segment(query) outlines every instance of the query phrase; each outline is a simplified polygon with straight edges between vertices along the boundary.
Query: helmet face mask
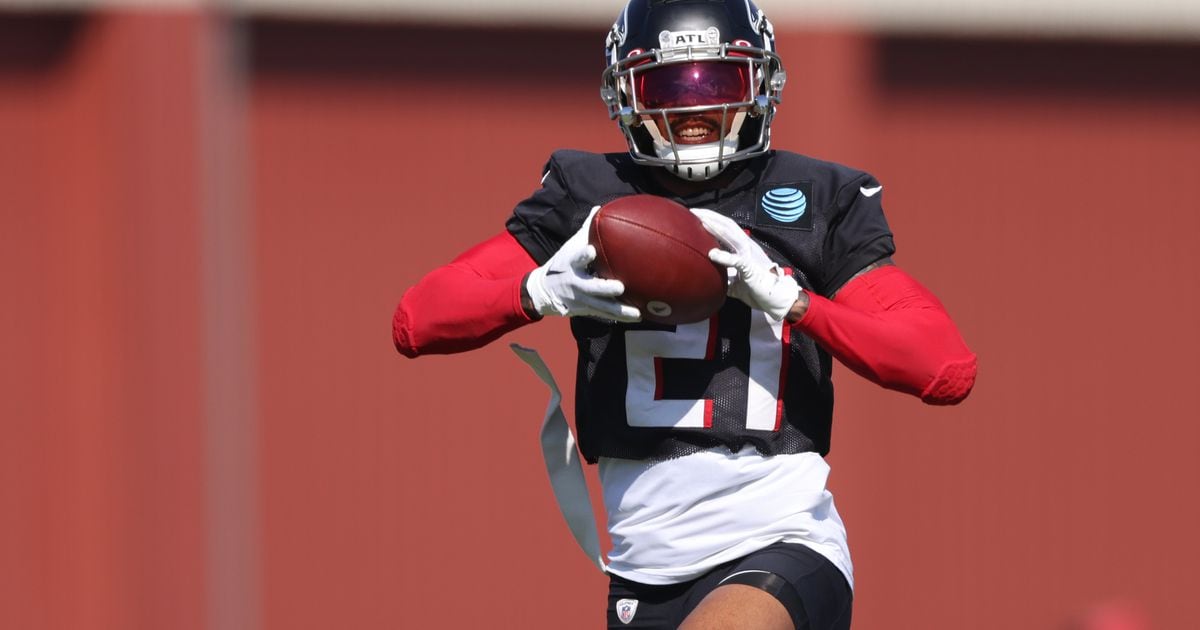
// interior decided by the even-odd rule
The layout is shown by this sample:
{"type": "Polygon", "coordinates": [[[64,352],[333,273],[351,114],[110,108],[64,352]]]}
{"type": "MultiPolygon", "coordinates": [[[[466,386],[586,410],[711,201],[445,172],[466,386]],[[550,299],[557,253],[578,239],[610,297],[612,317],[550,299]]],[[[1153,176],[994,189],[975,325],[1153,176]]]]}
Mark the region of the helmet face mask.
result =
{"type": "Polygon", "coordinates": [[[631,155],[638,163],[662,166],[682,178],[700,181],[716,176],[732,161],[752,158],[769,150],[770,126],[786,78],[779,58],[774,52],[773,29],[762,13],[749,0],[674,0],[632,0],[613,26],[606,47],[610,64],[603,74],[602,98],[627,139],[631,155]]]}

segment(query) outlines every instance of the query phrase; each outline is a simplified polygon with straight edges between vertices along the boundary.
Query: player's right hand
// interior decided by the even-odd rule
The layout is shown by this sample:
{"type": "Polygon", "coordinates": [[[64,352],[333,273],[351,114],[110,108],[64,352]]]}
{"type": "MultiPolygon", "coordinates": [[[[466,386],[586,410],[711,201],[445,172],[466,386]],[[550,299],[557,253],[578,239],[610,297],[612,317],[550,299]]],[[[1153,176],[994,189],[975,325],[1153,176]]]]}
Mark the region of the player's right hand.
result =
{"type": "Polygon", "coordinates": [[[642,317],[638,308],[623,303],[616,299],[624,293],[624,284],[618,280],[599,278],[592,275],[587,268],[596,256],[595,248],[588,243],[588,233],[591,221],[600,206],[594,206],[582,225],[545,264],[530,272],[526,281],[526,290],[536,311],[541,315],[586,316],[625,322],[637,322],[642,317]]]}

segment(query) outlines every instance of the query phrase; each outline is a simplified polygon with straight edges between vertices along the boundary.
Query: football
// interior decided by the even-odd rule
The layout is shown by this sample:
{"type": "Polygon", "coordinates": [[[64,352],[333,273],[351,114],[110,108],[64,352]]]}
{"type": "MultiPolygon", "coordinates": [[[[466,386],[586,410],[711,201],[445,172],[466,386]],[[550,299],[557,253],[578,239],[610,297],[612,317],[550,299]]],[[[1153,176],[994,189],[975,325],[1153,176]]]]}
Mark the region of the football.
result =
{"type": "Polygon", "coordinates": [[[597,276],[621,280],[626,287],[622,300],[641,309],[643,320],[665,324],[680,324],[705,320],[720,308],[726,296],[726,269],[709,261],[708,252],[718,246],[716,239],[706,231],[699,220],[685,207],[669,199],[653,195],[640,194],[622,197],[603,205],[593,218],[589,231],[589,241],[597,251],[592,270],[597,276]]]}

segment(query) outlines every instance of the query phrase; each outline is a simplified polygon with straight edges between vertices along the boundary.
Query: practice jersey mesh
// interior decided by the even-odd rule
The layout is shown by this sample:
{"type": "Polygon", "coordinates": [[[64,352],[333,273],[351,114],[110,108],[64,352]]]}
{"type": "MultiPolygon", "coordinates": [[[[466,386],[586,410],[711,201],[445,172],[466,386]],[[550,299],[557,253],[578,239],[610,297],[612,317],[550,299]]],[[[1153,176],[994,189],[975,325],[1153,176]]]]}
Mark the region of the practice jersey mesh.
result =
{"type": "MultiPolygon", "coordinates": [[[[623,324],[576,316],[570,324],[579,349],[575,413],[580,449],[590,463],[604,457],[638,460],[666,460],[718,447],[737,452],[750,445],[763,455],[829,452],[833,398],[830,356],[805,335],[731,298],[711,320],[685,325],[623,324]]],[[[733,164],[716,187],[679,198],[660,185],[649,168],[634,164],[628,155],[559,151],[550,158],[541,189],[517,206],[506,227],[539,264],[544,262],[581,226],[591,208],[625,195],[645,193],[668,197],[690,208],[703,207],[731,217],[807,290],[830,296],[857,271],[895,252],[892,237],[876,195],[865,194],[878,185],[869,174],[792,153],[773,151],[756,159],[733,164]]]]}

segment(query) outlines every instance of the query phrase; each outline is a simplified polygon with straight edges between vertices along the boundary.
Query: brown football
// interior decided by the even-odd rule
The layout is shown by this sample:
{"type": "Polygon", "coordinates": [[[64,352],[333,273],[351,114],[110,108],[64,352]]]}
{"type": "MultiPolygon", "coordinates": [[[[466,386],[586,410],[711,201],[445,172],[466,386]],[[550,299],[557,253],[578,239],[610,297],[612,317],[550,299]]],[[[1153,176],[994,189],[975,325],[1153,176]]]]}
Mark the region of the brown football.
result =
{"type": "Polygon", "coordinates": [[[597,276],[622,280],[626,288],[622,300],[641,309],[643,320],[666,324],[690,323],[708,318],[722,306],[726,293],[726,270],[709,261],[708,252],[719,244],[687,208],[669,199],[653,195],[640,194],[621,197],[604,205],[593,218],[589,232],[589,242],[595,247],[597,255],[592,266],[597,276]]]}

